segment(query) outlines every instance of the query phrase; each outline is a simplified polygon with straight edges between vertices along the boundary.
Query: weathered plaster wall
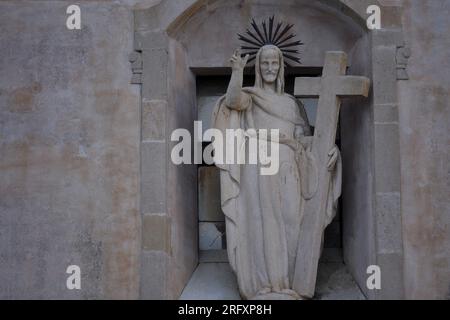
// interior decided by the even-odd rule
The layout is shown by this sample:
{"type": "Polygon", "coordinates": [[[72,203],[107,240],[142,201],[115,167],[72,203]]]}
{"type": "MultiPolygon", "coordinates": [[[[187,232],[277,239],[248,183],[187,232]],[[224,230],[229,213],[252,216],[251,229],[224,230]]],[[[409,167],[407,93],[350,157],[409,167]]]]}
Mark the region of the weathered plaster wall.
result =
{"type": "Polygon", "coordinates": [[[133,5],[148,6],[156,1],[76,1],[81,7],[82,31],[71,31],[66,28],[66,7],[74,1],[0,1],[0,227],[0,298],[138,298],[138,250],[140,246],[139,189],[139,87],[130,85],[131,74],[128,57],[133,45],[133,5]],[[66,269],[71,263],[81,266],[82,290],[66,290],[66,269]]]}
{"type": "Polygon", "coordinates": [[[402,184],[402,202],[404,251],[405,259],[405,292],[408,299],[450,299],[450,206],[449,202],[450,186],[449,164],[450,158],[450,101],[450,35],[450,1],[446,0],[423,1],[419,0],[404,1],[404,13],[403,20],[406,39],[410,43],[412,55],[407,66],[411,80],[399,83],[400,105],[399,111],[402,184]]]}

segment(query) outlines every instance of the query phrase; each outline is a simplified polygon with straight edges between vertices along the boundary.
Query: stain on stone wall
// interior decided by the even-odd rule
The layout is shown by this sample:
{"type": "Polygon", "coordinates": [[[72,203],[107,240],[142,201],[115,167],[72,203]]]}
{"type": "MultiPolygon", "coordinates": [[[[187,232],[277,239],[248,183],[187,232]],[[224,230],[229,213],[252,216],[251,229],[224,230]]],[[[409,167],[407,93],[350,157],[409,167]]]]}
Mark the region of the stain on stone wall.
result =
{"type": "Polygon", "coordinates": [[[400,103],[399,109],[402,179],[402,213],[403,223],[406,297],[410,299],[448,299],[450,283],[450,209],[449,205],[450,177],[448,166],[450,155],[449,147],[450,117],[450,82],[448,72],[450,68],[450,39],[448,35],[450,28],[450,3],[446,1],[431,1],[409,0],[404,2],[405,11],[403,21],[406,38],[411,48],[411,57],[408,63],[409,82],[399,82],[400,103]]]}
{"type": "Polygon", "coordinates": [[[132,7],[153,1],[80,1],[82,24],[82,30],[68,30],[65,25],[67,16],[66,9],[72,1],[1,1],[0,6],[0,71],[0,217],[0,298],[67,299],[138,298],[140,234],[139,195],[139,87],[131,85],[128,55],[133,46],[133,16],[132,7]],[[81,290],[67,290],[66,285],[66,268],[73,263],[81,267],[81,290]]]}

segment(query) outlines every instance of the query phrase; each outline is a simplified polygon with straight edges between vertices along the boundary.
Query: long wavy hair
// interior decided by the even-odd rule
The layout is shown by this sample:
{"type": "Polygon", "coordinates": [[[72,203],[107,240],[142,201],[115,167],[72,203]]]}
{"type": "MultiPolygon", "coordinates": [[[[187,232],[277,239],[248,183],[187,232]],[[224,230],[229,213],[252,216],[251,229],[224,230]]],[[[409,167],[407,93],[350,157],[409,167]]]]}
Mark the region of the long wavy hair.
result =
{"type": "Polygon", "coordinates": [[[274,49],[278,55],[280,68],[279,69],[276,81],[276,91],[278,95],[282,95],[284,92],[284,87],[285,83],[284,78],[284,58],[281,50],[277,46],[273,45],[264,45],[258,50],[255,61],[255,87],[263,89],[263,79],[261,74],[260,65],[260,59],[262,51],[266,49],[274,49]]]}

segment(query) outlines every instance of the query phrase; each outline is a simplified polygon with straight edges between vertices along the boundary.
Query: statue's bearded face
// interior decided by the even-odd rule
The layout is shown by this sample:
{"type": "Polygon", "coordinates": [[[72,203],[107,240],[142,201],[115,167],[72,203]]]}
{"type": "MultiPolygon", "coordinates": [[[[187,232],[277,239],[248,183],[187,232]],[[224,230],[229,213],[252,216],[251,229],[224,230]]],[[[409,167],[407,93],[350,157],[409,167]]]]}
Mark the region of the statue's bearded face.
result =
{"type": "Polygon", "coordinates": [[[262,77],[265,82],[270,84],[276,81],[280,68],[280,64],[278,52],[272,48],[266,48],[261,52],[260,61],[260,69],[262,77]]]}

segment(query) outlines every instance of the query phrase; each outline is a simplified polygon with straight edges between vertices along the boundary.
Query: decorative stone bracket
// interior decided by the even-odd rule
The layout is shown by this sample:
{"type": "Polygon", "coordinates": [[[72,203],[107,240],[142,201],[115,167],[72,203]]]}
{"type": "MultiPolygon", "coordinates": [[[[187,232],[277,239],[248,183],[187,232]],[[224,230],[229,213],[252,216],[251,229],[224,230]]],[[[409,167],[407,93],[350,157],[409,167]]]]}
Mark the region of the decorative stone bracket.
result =
{"type": "Polygon", "coordinates": [[[132,73],[131,84],[142,84],[143,63],[142,58],[142,51],[134,51],[129,54],[129,61],[131,64],[132,73]]]}
{"type": "Polygon", "coordinates": [[[396,59],[397,67],[396,65],[397,73],[397,80],[409,80],[409,76],[407,72],[407,68],[408,60],[411,56],[411,52],[410,48],[406,45],[401,45],[403,46],[397,46],[396,59]]]}

